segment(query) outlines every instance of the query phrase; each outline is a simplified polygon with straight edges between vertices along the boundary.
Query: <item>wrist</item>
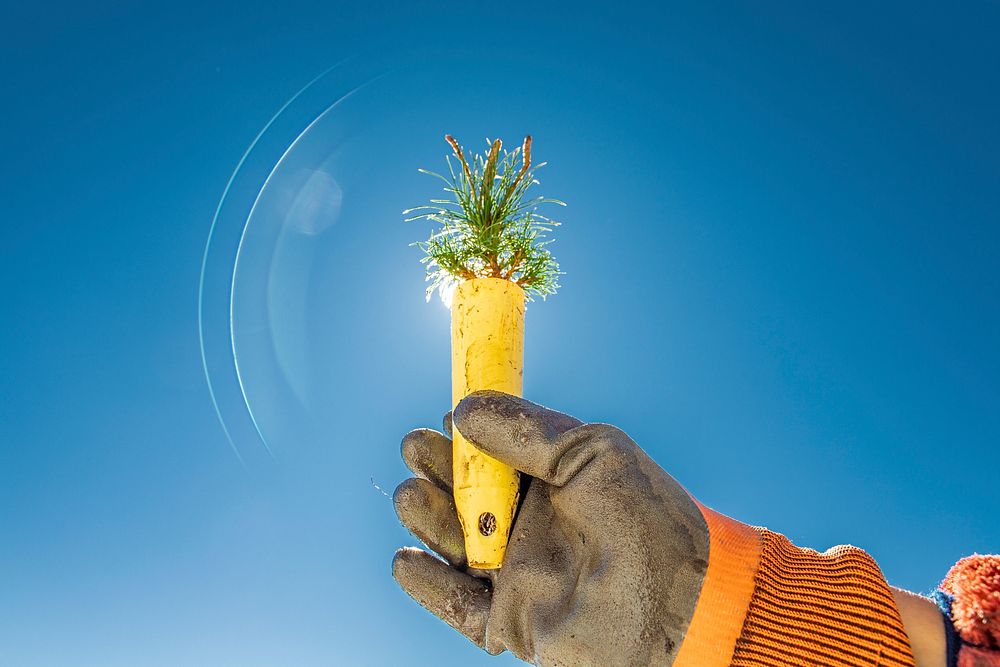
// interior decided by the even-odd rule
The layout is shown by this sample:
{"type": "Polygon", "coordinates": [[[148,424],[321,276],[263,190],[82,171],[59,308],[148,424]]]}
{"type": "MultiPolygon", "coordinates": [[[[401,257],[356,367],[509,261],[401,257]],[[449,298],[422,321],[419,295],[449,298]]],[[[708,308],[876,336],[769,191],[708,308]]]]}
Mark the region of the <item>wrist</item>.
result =
{"type": "Polygon", "coordinates": [[[940,611],[933,600],[899,588],[890,587],[907,634],[917,667],[946,667],[945,634],[944,620],[940,611]]]}

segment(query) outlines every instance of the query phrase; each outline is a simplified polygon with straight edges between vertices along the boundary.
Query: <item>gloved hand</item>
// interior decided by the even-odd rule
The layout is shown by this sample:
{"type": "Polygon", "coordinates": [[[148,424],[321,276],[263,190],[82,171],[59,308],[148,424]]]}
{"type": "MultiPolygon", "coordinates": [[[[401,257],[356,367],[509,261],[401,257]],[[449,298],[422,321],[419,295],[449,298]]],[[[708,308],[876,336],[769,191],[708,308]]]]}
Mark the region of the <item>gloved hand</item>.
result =
{"type": "Polygon", "coordinates": [[[480,392],[463,400],[454,411],[454,423],[464,436],[488,454],[528,474],[502,569],[470,572],[466,567],[462,533],[451,494],[452,462],[450,439],[430,429],[414,430],[402,440],[403,459],[418,477],[403,481],[393,496],[400,521],[448,563],[418,549],[400,549],[393,562],[394,577],[412,597],[493,655],[506,649],[524,660],[548,666],[670,665],[693,614],[708,562],[709,533],[699,508],[679,484],[658,466],[622,431],[606,424],[588,424],[521,399],[496,392],[480,392]]]}
{"type": "Polygon", "coordinates": [[[548,667],[566,666],[671,665],[675,667],[781,667],[807,665],[914,667],[914,658],[895,600],[874,559],[857,547],[839,546],[822,553],[793,546],[784,536],[732,520],[698,503],[619,429],[605,424],[587,424],[516,397],[496,392],[476,392],[457,404],[453,423],[477,448],[524,472],[521,503],[501,570],[477,571],[467,568],[463,537],[450,491],[452,473],[451,442],[444,434],[425,429],[409,432],[402,444],[403,459],[418,476],[399,485],[393,498],[400,521],[445,561],[418,549],[400,549],[393,560],[393,576],[412,597],[493,655],[507,649],[521,659],[548,667]]]}

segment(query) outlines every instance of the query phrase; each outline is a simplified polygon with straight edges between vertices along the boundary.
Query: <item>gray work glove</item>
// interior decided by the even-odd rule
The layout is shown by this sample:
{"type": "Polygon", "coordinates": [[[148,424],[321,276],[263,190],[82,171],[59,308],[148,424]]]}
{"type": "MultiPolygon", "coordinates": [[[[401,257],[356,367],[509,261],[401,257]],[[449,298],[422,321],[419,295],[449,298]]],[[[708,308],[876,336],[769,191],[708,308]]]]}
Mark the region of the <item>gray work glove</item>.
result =
{"type": "MultiPolygon", "coordinates": [[[[490,571],[468,569],[461,530],[451,493],[452,442],[439,432],[421,428],[406,435],[402,444],[402,457],[417,477],[405,480],[393,495],[400,522],[445,560],[417,548],[398,550],[392,563],[395,579],[414,599],[493,655],[508,650],[523,660],[544,666],[671,665],[694,610],[708,564],[709,532],[700,510],[681,486],[646,455],[623,431],[605,424],[588,424],[522,399],[497,392],[478,392],[461,401],[454,411],[454,426],[481,450],[525,473],[520,504],[502,569],[490,571]]],[[[446,416],[445,431],[452,431],[446,416]]]]}

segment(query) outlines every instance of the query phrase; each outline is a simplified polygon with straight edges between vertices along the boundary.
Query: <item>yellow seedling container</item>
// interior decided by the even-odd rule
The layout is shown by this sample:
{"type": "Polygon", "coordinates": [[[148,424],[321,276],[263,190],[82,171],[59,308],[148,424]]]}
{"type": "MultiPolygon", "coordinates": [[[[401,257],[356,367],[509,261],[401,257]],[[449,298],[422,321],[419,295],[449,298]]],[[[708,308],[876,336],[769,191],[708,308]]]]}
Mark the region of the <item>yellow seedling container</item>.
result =
{"type": "MultiPolygon", "coordinates": [[[[508,280],[497,278],[473,278],[456,286],[452,302],[452,368],[453,408],[463,398],[474,391],[495,390],[522,396],[525,294],[521,287],[508,280]]],[[[466,552],[470,566],[485,569],[501,568],[518,499],[519,479],[517,470],[484,453],[468,442],[455,427],[453,433],[454,496],[465,539],[466,552]]]]}

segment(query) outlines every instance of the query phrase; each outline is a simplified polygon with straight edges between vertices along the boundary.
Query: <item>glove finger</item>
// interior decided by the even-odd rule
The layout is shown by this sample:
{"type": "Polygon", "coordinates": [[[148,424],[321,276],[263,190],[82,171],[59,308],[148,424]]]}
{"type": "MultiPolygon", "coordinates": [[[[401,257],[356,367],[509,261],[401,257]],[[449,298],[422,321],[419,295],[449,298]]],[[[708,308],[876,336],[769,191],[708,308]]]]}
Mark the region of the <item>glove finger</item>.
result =
{"type": "Polygon", "coordinates": [[[425,544],[455,566],[462,567],[467,563],[464,545],[464,539],[453,498],[450,494],[424,479],[410,478],[401,483],[394,492],[393,499],[395,509],[400,522],[425,544]]]}
{"type": "Polygon", "coordinates": [[[570,440],[558,437],[583,423],[571,416],[554,411],[521,398],[495,391],[482,391],[471,394],[458,403],[453,414],[455,426],[463,436],[488,454],[530,475],[554,484],[561,483],[559,472],[560,460],[569,446],[570,440]]]}
{"type": "Polygon", "coordinates": [[[484,647],[486,626],[492,597],[488,583],[455,569],[426,552],[412,548],[403,548],[396,552],[393,562],[393,576],[402,588],[422,606],[446,622],[480,647],[484,647]]]}
{"type": "Polygon", "coordinates": [[[453,412],[449,411],[444,415],[442,422],[443,428],[443,432],[450,438],[452,437],[453,429],[453,412]]]}
{"type": "Polygon", "coordinates": [[[452,454],[452,441],[440,432],[425,428],[411,431],[403,439],[401,445],[401,455],[406,465],[418,476],[431,482],[440,488],[450,491],[453,485],[452,454]]]}

